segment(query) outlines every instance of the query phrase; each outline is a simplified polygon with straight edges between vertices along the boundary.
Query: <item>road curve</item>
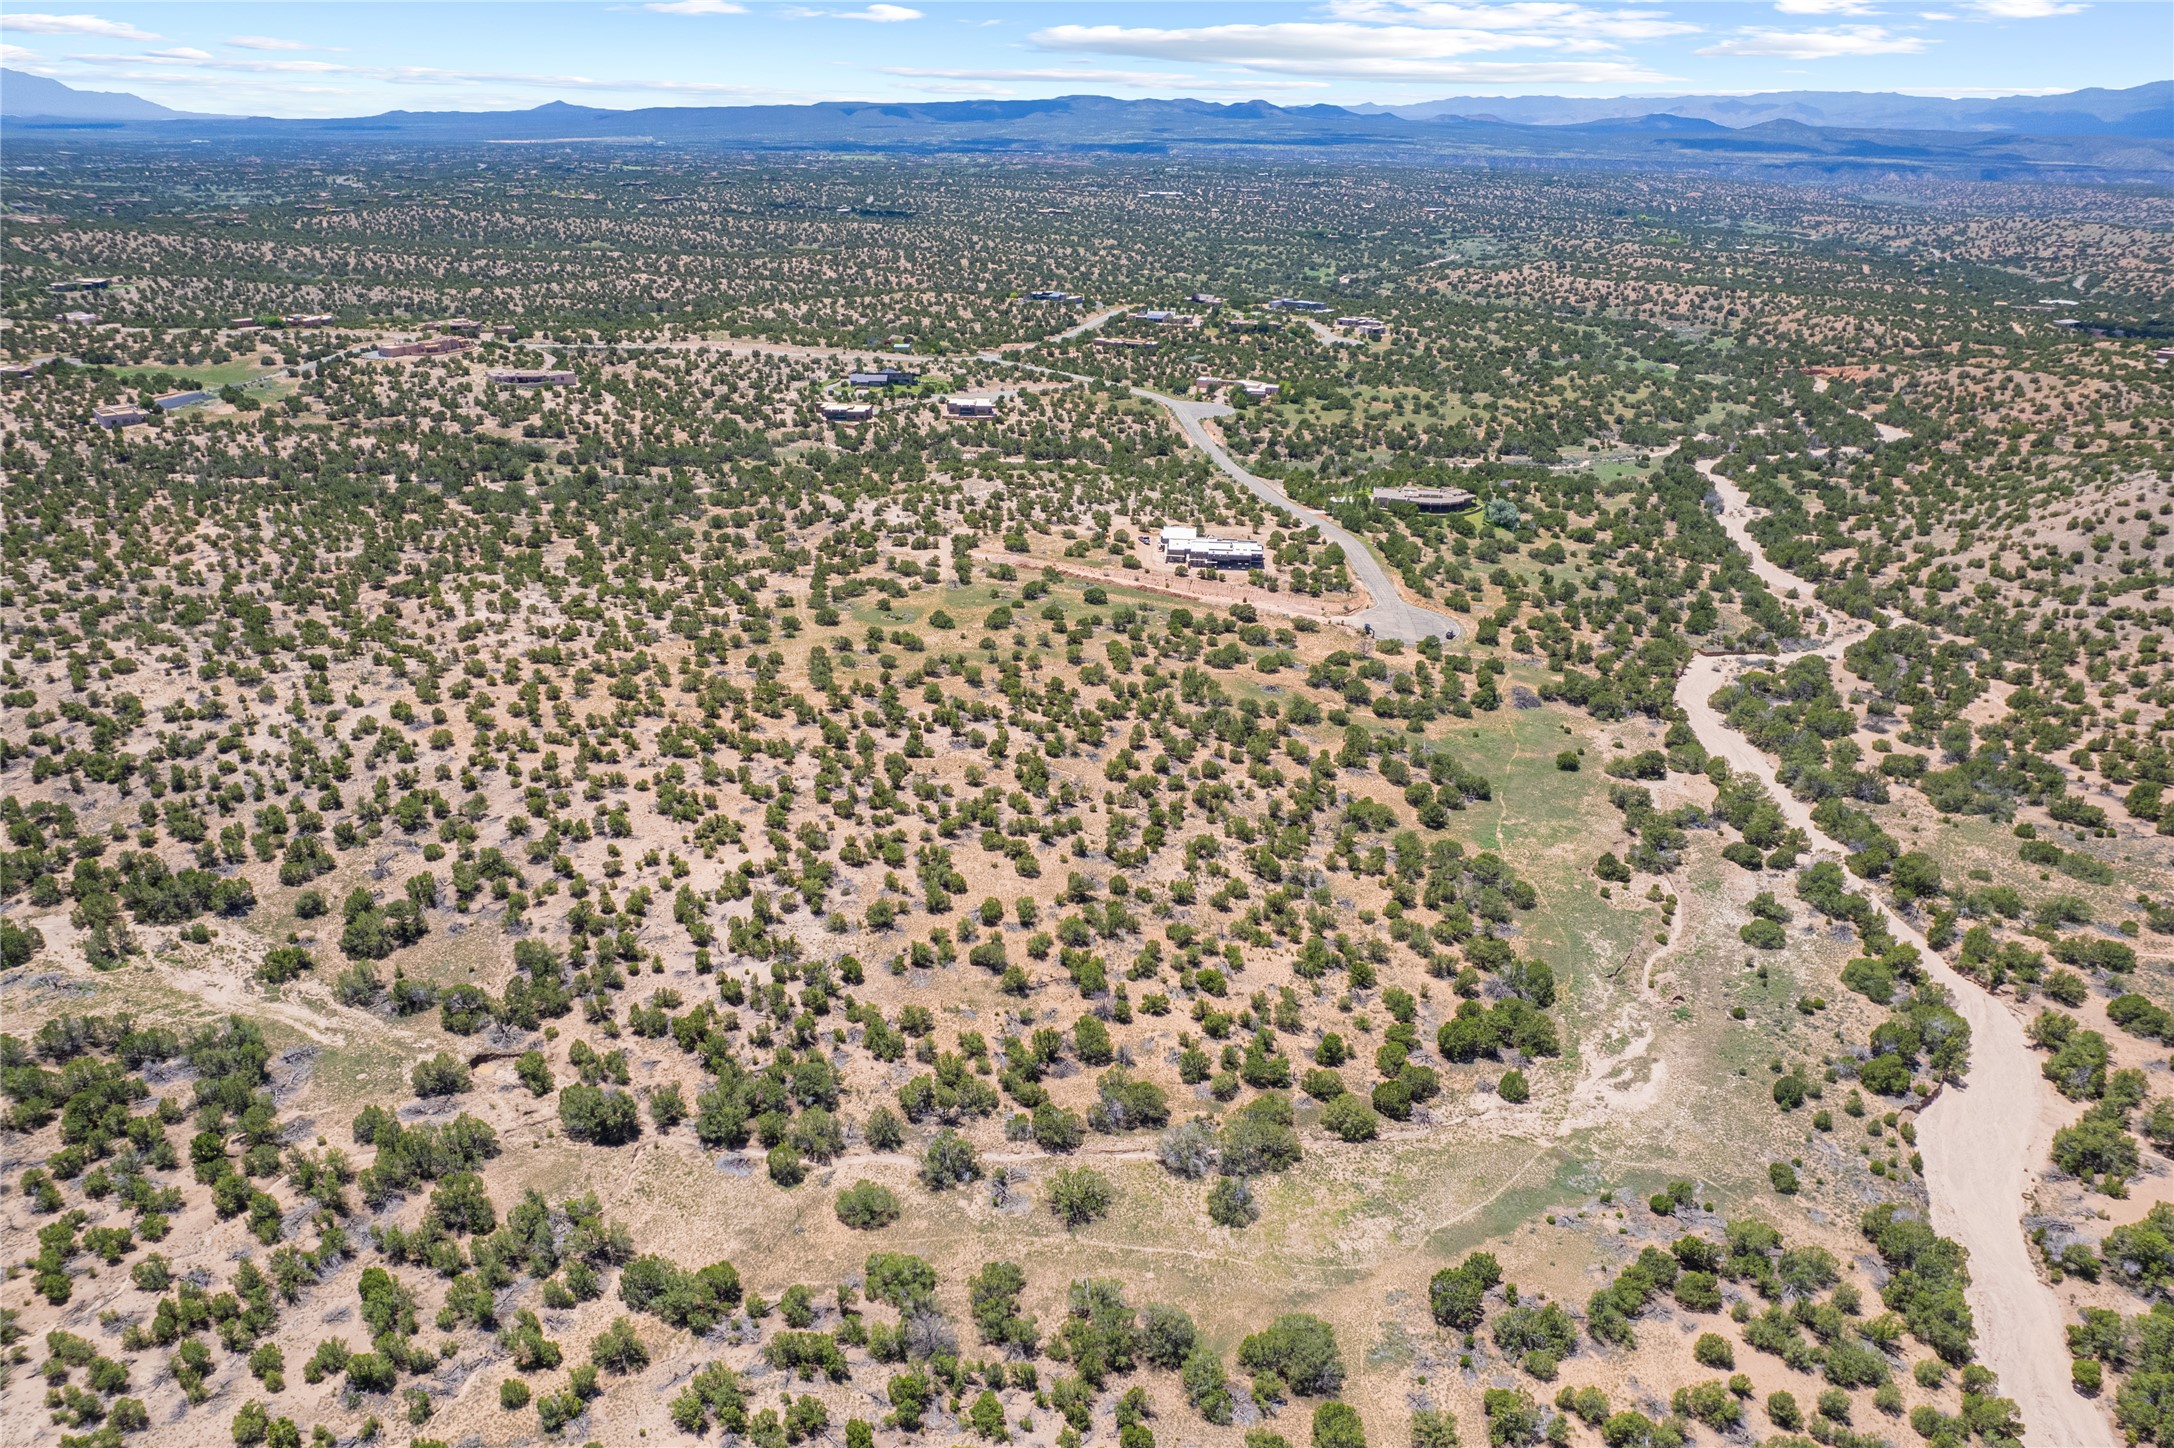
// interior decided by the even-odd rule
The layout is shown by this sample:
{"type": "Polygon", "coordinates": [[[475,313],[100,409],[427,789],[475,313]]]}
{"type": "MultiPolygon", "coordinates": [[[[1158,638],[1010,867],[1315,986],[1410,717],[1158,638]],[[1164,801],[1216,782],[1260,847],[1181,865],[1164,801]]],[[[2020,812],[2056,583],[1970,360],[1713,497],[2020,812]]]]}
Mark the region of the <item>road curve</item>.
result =
{"type": "MultiPolygon", "coordinates": [[[[2038,1127],[2048,1087],[2021,1026],[2000,999],[1956,973],[1932,951],[1924,936],[1874,891],[1868,891],[1895,936],[1918,947],[1930,977],[1948,989],[1971,1030],[1971,1065],[1964,1082],[1945,1088],[1917,1120],[1934,1229],[1967,1248],[1972,1282],[1967,1294],[1976,1327],[1979,1359],[1999,1375],[1999,1391],[2017,1402],[2031,1448],[2095,1448],[2121,1441],[2101,1413],[2073,1391],[2061,1304],[2038,1275],[2022,1226],[2026,1187],[2039,1152],[2038,1127]]],[[[1700,744],[1764,783],[1790,824],[1803,831],[1818,854],[1840,857],[1847,851],[1812,822],[1810,809],[1777,782],[1773,761],[1729,726],[1709,701],[1745,661],[1705,654],[1693,658],[1675,693],[1700,744]]],[[[1735,484],[1710,472],[1732,537],[1751,554],[1763,582],[1812,598],[1811,586],[1771,565],[1742,526],[1746,500],[1735,484]]],[[[1836,659],[1854,635],[1836,633],[1818,652],[1836,659]]]]}
{"type": "Polygon", "coordinates": [[[1456,638],[1461,630],[1452,617],[1404,601],[1387,569],[1363,542],[1324,513],[1293,501],[1270,481],[1254,475],[1239,465],[1202,425],[1205,419],[1233,415],[1233,409],[1221,403],[1182,400],[1134,387],[1134,395],[1153,400],[1170,411],[1188,440],[1201,449],[1222,471],[1266,503],[1289,511],[1342,549],[1350,571],[1357,576],[1374,600],[1373,607],[1348,617],[1347,623],[1369,627],[1377,637],[1414,641],[1429,637],[1456,638]]]}

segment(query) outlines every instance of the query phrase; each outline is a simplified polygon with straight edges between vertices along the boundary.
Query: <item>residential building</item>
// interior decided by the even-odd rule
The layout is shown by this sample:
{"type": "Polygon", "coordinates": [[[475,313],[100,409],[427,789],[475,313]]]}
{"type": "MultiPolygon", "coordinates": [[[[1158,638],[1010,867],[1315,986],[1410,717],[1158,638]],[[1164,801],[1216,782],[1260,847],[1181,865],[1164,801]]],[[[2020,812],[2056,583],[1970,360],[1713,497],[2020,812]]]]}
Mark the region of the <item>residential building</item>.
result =
{"type": "Polygon", "coordinates": [[[419,341],[381,341],[373,357],[446,357],[447,352],[464,352],[477,345],[465,337],[425,337],[419,341]]]}
{"type": "Polygon", "coordinates": [[[283,325],[298,328],[317,328],[329,325],[335,320],[333,314],[299,314],[282,317],[283,325]]]}
{"type": "Polygon", "coordinates": [[[487,372],[488,380],[497,384],[521,387],[566,386],[573,385],[577,380],[574,371],[562,369],[531,369],[495,368],[487,372]]]}
{"type": "Polygon", "coordinates": [[[49,290],[55,294],[91,291],[103,291],[109,289],[115,279],[108,277],[88,277],[74,279],[50,284],[49,290]]]}
{"type": "Polygon", "coordinates": [[[93,421],[96,425],[110,429],[119,428],[138,424],[148,421],[152,415],[149,410],[135,404],[112,404],[98,406],[93,409],[93,421]]]}
{"type": "Polygon", "coordinates": [[[216,393],[203,389],[190,389],[162,395],[154,398],[154,404],[160,411],[170,413],[184,408],[206,404],[216,400],[216,393]]]}
{"type": "Polygon", "coordinates": [[[1040,290],[1026,294],[1026,299],[1031,301],[1057,303],[1076,303],[1085,301],[1084,296],[1065,292],[1060,290],[1040,290]]]}
{"type": "Polygon", "coordinates": [[[1466,489],[1430,487],[1388,487],[1371,490],[1372,500],[1378,504],[1410,504],[1425,513],[1442,513],[1462,510],[1473,506],[1478,498],[1466,489]]]}
{"type": "Polygon", "coordinates": [[[68,325],[83,326],[96,325],[101,319],[101,314],[87,311],[73,310],[57,315],[56,320],[68,325]]]}
{"type": "Polygon", "coordinates": [[[41,358],[22,362],[15,362],[0,364],[0,381],[16,381],[27,380],[46,368],[53,359],[49,358],[41,358]]]}
{"type": "Polygon", "coordinates": [[[262,330],[264,324],[253,318],[244,317],[232,319],[228,324],[228,330],[239,332],[246,332],[262,330]]]}
{"type": "Polygon", "coordinates": [[[1237,383],[1239,390],[1258,400],[1271,400],[1280,394],[1280,383],[1253,380],[1244,380],[1237,383]]]}
{"type": "Polygon", "coordinates": [[[828,421],[846,423],[859,423],[868,421],[874,416],[875,408],[871,403],[826,402],[821,405],[821,415],[828,421]]]}
{"type": "Polygon", "coordinates": [[[1110,349],[1156,350],[1160,344],[1156,340],[1099,336],[1094,339],[1094,346],[1110,349]]]}
{"type": "Polygon", "coordinates": [[[381,343],[373,355],[381,359],[389,359],[454,354],[477,346],[472,339],[455,336],[447,336],[396,343],[381,343]]]}
{"type": "Polygon", "coordinates": [[[1265,304],[1268,309],[1279,311],[1315,313],[1329,310],[1328,304],[1319,302],[1285,297],[1274,299],[1265,304]]]}
{"type": "Polygon", "coordinates": [[[847,381],[850,386],[882,388],[894,386],[911,386],[919,383],[918,373],[895,368],[884,368],[870,371],[856,371],[849,374],[847,381]]]}
{"type": "Polygon", "coordinates": [[[991,397],[953,397],[946,400],[945,409],[947,415],[956,418],[994,418],[997,414],[996,398],[991,397]]]}
{"type": "Polygon", "coordinates": [[[1221,296],[1205,292],[1196,292],[1188,295],[1185,299],[1188,303],[1205,306],[1220,306],[1224,300],[1221,296]]]}
{"type": "Polygon", "coordinates": [[[1386,327],[1384,323],[1372,317],[1359,316],[1336,318],[1336,326],[1356,331],[1370,338],[1379,339],[1386,335],[1386,327]]]}
{"type": "Polygon", "coordinates": [[[1251,569],[1265,567],[1265,550],[1261,544],[1250,540],[1218,538],[1200,534],[1196,528],[1185,525],[1165,525],[1157,536],[1165,560],[1174,563],[1216,568],[1235,567],[1251,569]]]}
{"type": "Polygon", "coordinates": [[[462,316],[430,324],[433,330],[453,335],[470,336],[476,335],[481,329],[482,323],[462,316]]]}

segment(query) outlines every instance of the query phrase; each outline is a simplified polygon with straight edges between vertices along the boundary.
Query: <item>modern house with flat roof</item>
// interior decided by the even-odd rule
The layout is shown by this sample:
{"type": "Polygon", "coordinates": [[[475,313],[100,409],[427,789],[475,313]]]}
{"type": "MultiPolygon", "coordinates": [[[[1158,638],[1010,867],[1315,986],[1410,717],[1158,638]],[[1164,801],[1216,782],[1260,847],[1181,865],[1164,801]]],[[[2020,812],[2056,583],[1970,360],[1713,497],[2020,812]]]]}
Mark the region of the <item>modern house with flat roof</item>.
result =
{"type": "Polygon", "coordinates": [[[856,371],[849,374],[847,381],[849,385],[859,387],[913,386],[919,382],[918,373],[894,368],[885,368],[871,371],[856,371]]]}
{"type": "Polygon", "coordinates": [[[562,386],[572,385],[578,380],[572,370],[556,369],[527,369],[493,368],[487,372],[488,380],[496,384],[523,387],[562,386]]]}
{"type": "Polygon", "coordinates": [[[997,414],[996,398],[967,396],[948,398],[945,403],[946,415],[956,418],[994,418],[997,414]]]}
{"type": "Polygon", "coordinates": [[[203,405],[216,400],[216,393],[203,389],[193,389],[174,392],[156,397],[153,402],[161,411],[170,413],[188,407],[203,405]]]}
{"type": "Polygon", "coordinates": [[[1324,312],[1330,309],[1326,303],[1285,297],[1273,299],[1264,305],[1271,310],[1294,312],[1324,312]]]}
{"type": "Polygon", "coordinates": [[[453,354],[473,348],[476,344],[472,339],[456,336],[446,336],[405,342],[380,344],[374,354],[377,358],[388,359],[453,354]]]}
{"type": "Polygon", "coordinates": [[[874,405],[866,403],[824,402],[821,406],[821,414],[826,421],[848,423],[859,423],[869,421],[875,413],[874,405]]]}
{"type": "Polygon", "coordinates": [[[1265,551],[1262,545],[1250,540],[1226,539],[1203,535],[1195,528],[1187,525],[1165,525],[1157,536],[1165,560],[1174,563],[1220,568],[1228,567],[1259,568],[1266,566],[1265,551]]]}
{"type": "Polygon", "coordinates": [[[152,414],[146,408],[133,404],[111,404],[94,407],[92,421],[98,426],[113,429],[139,424],[149,420],[152,414]]]}
{"type": "Polygon", "coordinates": [[[1469,508],[1477,502],[1476,495],[1465,489],[1429,487],[1388,487],[1371,490],[1372,500],[1378,504],[1409,504],[1426,513],[1445,513],[1469,508]]]}

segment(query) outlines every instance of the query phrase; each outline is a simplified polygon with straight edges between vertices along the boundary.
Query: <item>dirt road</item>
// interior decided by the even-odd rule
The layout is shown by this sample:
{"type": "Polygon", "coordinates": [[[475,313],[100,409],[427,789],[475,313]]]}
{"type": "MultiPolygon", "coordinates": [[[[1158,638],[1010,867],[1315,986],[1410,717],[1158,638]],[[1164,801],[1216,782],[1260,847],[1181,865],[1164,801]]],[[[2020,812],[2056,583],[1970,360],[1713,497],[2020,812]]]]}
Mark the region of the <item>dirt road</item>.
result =
{"type": "MultiPolygon", "coordinates": [[[[2001,1000],[1961,977],[1930,950],[1924,935],[1870,890],[1896,937],[1918,946],[1931,977],[1947,988],[1972,1031],[1971,1066],[1964,1083],[1946,1088],[1917,1121],[1935,1230],[1966,1247],[1973,1281],[1967,1296],[1974,1313],[1979,1359],[1999,1375],[2001,1393],[2017,1401],[2033,1448],[2092,1448],[2121,1441],[2102,1414],[2072,1389],[2061,1304],[2037,1273],[2022,1226],[2025,1191],[2043,1148],[2038,1132],[2048,1086],[2019,1023],[2001,1000]]],[[[1810,809],[1777,783],[1772,760],[1731,729],[1709,701],[1744,661],[1697,655],[1680,681],[1675,695],[1701,745],[1763,782],[1790,823],[1805,832],[1819,855],[1840,858],[1846,851],[1812,823],[1810,809]]],[[[1777,592],[1793,587],[1809,601],[1811,586],[1771,565],[1744,528],[1744,493],[1700,464],[1723,497],[1722,525],[1752,559],[1762,581],[1777,592]]],[[[1830,628],[1833,635],[1818,653],[1837,658],[1854,634],[1830,628]]]]}

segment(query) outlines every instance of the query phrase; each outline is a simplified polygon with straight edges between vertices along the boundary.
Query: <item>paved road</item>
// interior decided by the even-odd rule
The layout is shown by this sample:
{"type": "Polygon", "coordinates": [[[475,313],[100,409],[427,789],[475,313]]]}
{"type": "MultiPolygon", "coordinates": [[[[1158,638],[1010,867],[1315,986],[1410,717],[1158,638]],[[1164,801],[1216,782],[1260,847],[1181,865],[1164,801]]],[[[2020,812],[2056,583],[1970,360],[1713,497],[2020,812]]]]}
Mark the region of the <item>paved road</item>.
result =
{"type": "MultiPolygon", "coordinates": [[[[1978,1358],[1999,1375],[1999,1391],[2018,1403],[2032,1448],[2091,1448],[2120,1442],[2100,1412],[2073,1391],[2061,1303],[2039,1276],[2022,1225],[2027,1185],[2046,1149],[2040,1129],[2050,1090],[2021,1026],[2002,1000],[1950,969],[1916,928],[1873,890],[1868,892],[1895,936],[1919,948],[1930,977],[1947,988],[1971,1031],[1971,1065],[1964,1082],[1945,1088],[1916,1122],[1934,1229],[1967,1248],[1978,1358]]],[[[1839,858],[1847,852],[1812,822],[1810,809],[1777,783],[1773,761],[1727,724],[1708,702],[1745,660],[1697,655],[1679,682],[1675,697],[1702,746],[1765,784],[1789,823],[1803,830],[1818,854],[1839,858]]],[[[1815,613],[1812,586],[1772,565],[1742,526],[1749,511],[1740,488],[1701,465],[1723,498],[1723,525],[1752,558],[1761,580],[1778,593],[1792,587],[1815,613]]],[[[1817,653],[1835,659],[1863,629],[1844,618],[1829,618],[1830,637],[1817,653]]]]}
{"type": "Polygon", "coordinates": [[[1188,440],[1201,449],[1221,470],[1265,502],[1293,513],[1343,550],[1348,567],[1375,600],[1374,606],[1347,619],[1355,626],[1367,626],[1378,637],[1414,641],[1427,637],[1456,638],[1461,630],[1452,617],[1408,602],[1400,596],[1393,576],[1365,544],[1323,512],[1295,502],[1271,482],[1242,468],[1202,425],[1206,419],[1232,415],[1234,410],[1225,404],[1177,399],[1136,387],[1134,394],[1158,402],[1171,412],[1188,440]]]}

